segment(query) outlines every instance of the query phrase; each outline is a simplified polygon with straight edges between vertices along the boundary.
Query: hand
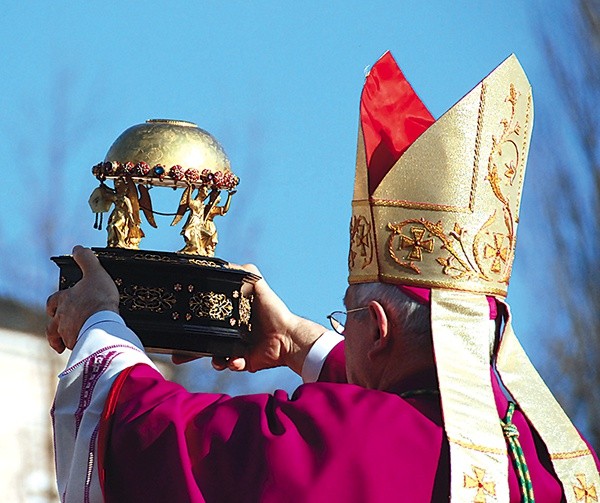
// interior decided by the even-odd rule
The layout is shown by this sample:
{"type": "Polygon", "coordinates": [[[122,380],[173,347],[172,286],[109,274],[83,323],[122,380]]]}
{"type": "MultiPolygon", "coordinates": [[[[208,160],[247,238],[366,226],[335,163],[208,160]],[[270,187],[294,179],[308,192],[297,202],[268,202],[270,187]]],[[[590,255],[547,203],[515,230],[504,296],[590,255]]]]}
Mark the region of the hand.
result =
{"type": "Polygon", "coordinates": [[[112,279],[100,264],[96,256],[90,249],[77,246],[73,249],[73,258],[84,274],[82,279],[71,288],[56,292],[49,297],[46,304],[46,312],[50,318],[46,328],[46,335],[50,346],[60,354],[66,349],[73,349],[82,326],[91,315],[102,310],[109,310],[118,313],[119,299],[119,293],[112,279]]]}
{"type": "MultiPolygon", "coordinates": [[[[249,337],[250,345],[247,354],[242,357],[230,358],[213,358],[212,362],[215,369],[220,370],[227,368],[231,370],[255,372],[259,370],[281,366],[287,366],[300,375],[302,367],[311,345],[327,330],[322,326],[291,313],[288,308],[261,277],[253,286],[254,299],[252,305],[252,331],[249,337]]],[[[245,265],[240,268],[260,276],[258,269],[253,265],[245,265]]]]}

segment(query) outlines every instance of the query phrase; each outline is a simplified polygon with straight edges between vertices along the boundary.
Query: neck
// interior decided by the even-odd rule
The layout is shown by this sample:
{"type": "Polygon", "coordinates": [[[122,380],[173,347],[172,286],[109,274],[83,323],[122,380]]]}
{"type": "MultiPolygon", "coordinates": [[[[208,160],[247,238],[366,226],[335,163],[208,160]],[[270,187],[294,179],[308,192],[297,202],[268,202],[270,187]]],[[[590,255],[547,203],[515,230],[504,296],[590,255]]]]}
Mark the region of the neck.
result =
{"type": "Polygon", "coordinates": [[[376,389],[387,391],[392,391],[397,393],[410,390],[416,387],[427,387],[438,388],[436,367],[433,360],[414,357],[407,357],[407,355],[400,359],[390,359],[383,367],[377,383],[376,389]]]}

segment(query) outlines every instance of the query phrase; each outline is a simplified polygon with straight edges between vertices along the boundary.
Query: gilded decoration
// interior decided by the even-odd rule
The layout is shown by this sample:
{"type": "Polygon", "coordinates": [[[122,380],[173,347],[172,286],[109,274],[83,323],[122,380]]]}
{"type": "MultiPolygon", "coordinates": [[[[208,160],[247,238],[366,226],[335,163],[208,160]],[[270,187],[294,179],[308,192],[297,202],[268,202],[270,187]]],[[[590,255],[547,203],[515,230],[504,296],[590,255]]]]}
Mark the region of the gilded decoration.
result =
{"type": "MultiPolygon", "coordinates": [[[[514,203],[510,199],[509,194],[516,178],[523,170],[520,146],[524,142],[527,135],[523,133],[523,127],[517,119],[517,105],[522,96],[511,82],[505,102],[510,104],[510,117],[501,119],[502,132],[500,137],[492,136],[492,148],[489,158],[487,175],[485,179],[489,184],[494,195],[501,205],[505,233],[483,231],[492,223],[496,215],[492,215],[475,238],[474,255],[480,269],[487,272],[486,278],[490,277],[490,273],[501,277],[495,279],[507,284],[510,276],[516,241],[516,228],[519,193],[514,203]],[[483,248],[477,246],[481,241],[483,248]]],[[[526,125],[529,117],[530,98],[527,100],[525,121],[526,125]]]]}
{"type": "Polygon", "coordinates": [[[251,308],[251,304],[253,297],[247,297],[242,294],[239,301],[239,308],[240,324],[250,326],[251,308]]]}
{"type": "Polygon", "coordinates": [[[222,268],[223,266],[215,262],[209,261],[210,260],[194,259],[190,259],[189,262],[195,265],[217,268],[222,268]]]}
{"type": "Polygon", "coordinates": [[[349,263],[351,269],[355,267],[356,261],[359,261],[362,269],[366,267],[373,261],[374,251],[374,246],[371,229],[371,223],[362,215],[353,215],[350,226],[350,246],[349,263]]]}
{"type": "Polygon", "coordinates": [[[222,321],[230,317],[233,312],[233,305],[231,300],[223,293],[207,292],[198,292],[190,299],[189,304],[191,310],[197,317],[204,318],[209,318],[222,321]]]}
{"type": "Polygon", "coordinates": [[[590,503],[598,501],[598,496],[596,488],[593,483],[588,486],[586,482],[586,474],[577,474],[576,477],[578,484],[573,485],[573,489],[575,496],[577,502],[590,503]]]}
{"type": "Polygon", "coordinates": [[[485,278],[483,272],[478,269],[467,252],[463,238],[466,232],[456,222],[451,232],[445,232],[441,220],[436,223],[423,219],[409,219],[397,224],[388,224],[388,228],[391,232],[388,240],[387,249],[392,259],[401,267],[411,270],[417,274],[421,274],[421,270],[414,261],[423,261],[423,251],[433,254],[435,248],[434,239],[439,240],[439,248],[447,251],[449,255],[435,259],[441,267],[442,273],[456,279],[471,278],[485,278]],[[408,254],[403,260],[396,252],[407,248],[410,250],[408,254]],[[404,233],[407,226],[412,237],[407,237],[404,233]]]}
{"type": "Polygon", "coordinates": [[[166,293],[164,288],[156,287],[155,288],[136,285],[132,285],[125,288],[121,294],[121,303],[129,309],[134,311],[143,310],[161,313],[172,308],[176,303],[176,297],[171,293],[166,293]]]}
{"type": "Polygon", "coordinates": [[[485,481],[486,471],[473,465],[473,476],[465,473],[464,476],[464,487],[468,489],[476,489],[476,493],[473,500],[473,503],[486,503],[487,499],[487,496],[495,497],[496,493],[495,487],[495,483],[485,481]]]}
{"type": "Polygon", "coordinates": [[[141,212],[151,227],[157,228],[156,215],[175,217],[171,225],[177,224],[187,211],[188,217],[181,231],[186,245],[178,253],[213,257],[219,239],[213,217],[226,215],[240,179],[231,171],[230,163],[222,147],[214,137],[191,122],[163,119],[153,119],[131,127],[122,133],[111,146],[103,161],[93,166],[92,173],[100,183],[90,196],[89,205],[95,216],[94,228],[101,230],[103,225],[103,215],[112,209],[106,227],[108,233],[107,246],[111,248],[139,249],[141,240],[145,237],[140,216],[141,212]],[[150,190],[154,187],[184,188],[184,192],[176,212],[172,213],[157,212],[153,209],[150,190]],[[219,207],[220,195],[223,190],[227,190],[227,200],[219,207]],[[114,184],[113,189],[106,183],[112,180],[114,184]]]}
{"type": "MultiPolygon", "coordinates": [[[[401,267],[418,275],[422,274],[422,268],[418,266],[429,254],[439,264],[442,274],[450,277],[455,280],[482,280],[488,282],[508,283],[514,252],[516,223],[511,203],[506,188],[512,186],[519,173],[521,157],[517,141],[523,130],[516,117],[516,108],[520,95],[511,83],[504,102],[510,104],[510,115],[500,120],[502,132],[498,137],[494,135],[485,178],[494,196],[500,202],[500,207],[492,211],[482,226],[471,236],[469,230],[455,221],[449,231],[443,227],[449,223],[441,220],[434,222],[425,218],[415,219],[407,219],[398,223],[388,223],[387,228],[390,232],[386,247],[392,260],[401,267]],[[443,253],[433,253],[437,249],[443,253]]],[[[360,236],[354,216],[351,228],[351,250],[355,249],[360,240],[354,236],[360,236]]]]}

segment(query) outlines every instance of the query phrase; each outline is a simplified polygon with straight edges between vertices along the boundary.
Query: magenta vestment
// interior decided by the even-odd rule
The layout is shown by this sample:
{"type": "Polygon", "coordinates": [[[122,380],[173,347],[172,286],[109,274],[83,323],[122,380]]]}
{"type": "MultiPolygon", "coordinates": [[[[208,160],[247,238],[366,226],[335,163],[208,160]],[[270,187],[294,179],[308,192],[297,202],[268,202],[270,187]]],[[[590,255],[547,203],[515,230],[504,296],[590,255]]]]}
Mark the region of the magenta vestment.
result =
{"type": "MultiPolygon", "coordinates": [[[[99,438],[100,478],[107,502],[143,501],[148,502],[229,502],[378,502],[383,501],[406,502],[447,501],[449,492],[449,452],[442,425],[438,395],[419,395],[405,399],[396,394],[339,383],[345,379],[343,344],[339,344],[328,356],[318,382],[300,386],[290,399],[284,391],[235,397],[209,393],[190,393],[177,384],[168,381],[147,365],[137,365],[122,372],[113,386],[104,411],[99,438]]],[[[562,501],[562,490],[554,475],[545,449],[518,410],[512,419],[520,431],[520,440],[528,462],[537,502],[549,503],[562,501]]],[[[405,384],[396,392],[437,387],[435,376],[422,375],[405,384]]],[[[507,401],[494,378],[494,388],[499,414],[503,416],[507,408],[507,401]]],[[[511,501],[520,501],[515,470],[509,469],[511,501]]]]}

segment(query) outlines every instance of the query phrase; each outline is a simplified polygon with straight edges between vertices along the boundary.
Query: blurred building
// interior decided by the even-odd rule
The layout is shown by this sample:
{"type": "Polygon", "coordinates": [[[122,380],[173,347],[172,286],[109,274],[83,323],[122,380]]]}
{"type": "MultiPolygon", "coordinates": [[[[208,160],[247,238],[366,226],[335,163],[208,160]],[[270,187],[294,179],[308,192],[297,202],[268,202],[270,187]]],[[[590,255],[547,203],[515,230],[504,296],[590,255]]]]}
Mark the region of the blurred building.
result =
{"type": "Polygon", "coordinates": [[[44,334],[45,316],[42,311],[25,307],[13,301],[0,299],[0,380],[2,384],[2,412],[0,416],[0,493],[2,501],[36,503],[59,501],[55,486],[53,447],[50,412],[58,375],[65,365],[68,355],[58,355],[48,347],[44,334]]]}
{"type": "MultiPolygon", "coordinates": [[[[69,355],[68,351],[61,355],[56,354],[47,344],[45,336],[46,316],[42,309],[33,309],[14,301],[0,298],[0,381],[2,385],[2,406],[0,416],[0,501],[14,503],[58,503],[59,499],[56,489],[52,429],[50,411],[60,372],[65,368],[69,355]]],[[[154,355],[153,359],[165,376],[177,380],[177,375],[167,356],[154,355]]]]}

